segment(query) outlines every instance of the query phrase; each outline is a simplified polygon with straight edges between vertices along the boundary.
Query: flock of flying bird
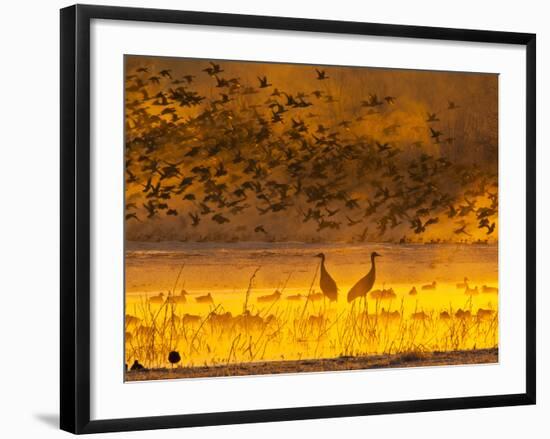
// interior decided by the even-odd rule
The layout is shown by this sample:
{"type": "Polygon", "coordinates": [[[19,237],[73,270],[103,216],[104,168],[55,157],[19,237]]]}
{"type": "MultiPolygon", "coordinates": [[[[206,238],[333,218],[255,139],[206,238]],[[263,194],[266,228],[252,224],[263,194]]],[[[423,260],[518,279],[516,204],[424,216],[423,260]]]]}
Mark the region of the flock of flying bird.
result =
{"type": "Polygon", "coordinates": [[[196,76],[188,74],[177,77],[168,68],[155,72],[149,67],[140,67],[126,75],[126,221],[146,222],[164,216],[185,218],[181,225],[197,228],[206,221],[225,227],[235,226],[234,233],[246,232],[260,239],[274,238],[275,232],[270,229],[272,215],[282,215],[299,223],[312,224],[318,234],[342,231],[358,242],[398,235],[403,243],[422,235],[436,224],[449,223],[449,239],[469,240],[477,227],[487,238],[494,232],[498,215],[498,191],[496,172],[487,167],[454,163],[443,155],[426,153],[425,138],[434,145],[452,144],[455,138],[445,134],[439,124],[443,112],[457,112],[461,107],[451,100],[443,111],[426,113],[424,127],[415,127],[418,137],[405,143],[398,135],[403,126],[397,123],[387,124],[379,135],[368,134],[373,117],[381,124],[399,103],[399,97],[372,93],[360,102],[360,112],[348,119],[326,118],[327,113],[333,114],[340,97],[329,94],[331,77],[327,71],[312,68],[311,81],[315,86],[309,91],[290,92],[276,87],[266,75],[258,76],[256,86],[243,83],[240,78],[227,76],[221,63],[209,62],[202,71],[211,81],[214,97],[208,98],[194,89],[196,76]]]}

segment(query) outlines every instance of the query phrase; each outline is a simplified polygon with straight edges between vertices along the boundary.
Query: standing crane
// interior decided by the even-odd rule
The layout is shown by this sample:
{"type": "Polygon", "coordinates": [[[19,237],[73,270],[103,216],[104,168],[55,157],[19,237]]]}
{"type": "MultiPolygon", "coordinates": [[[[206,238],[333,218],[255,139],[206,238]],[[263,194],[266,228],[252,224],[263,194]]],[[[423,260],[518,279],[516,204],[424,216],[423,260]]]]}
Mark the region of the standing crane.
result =
{"type": "Polygon", "coordinates": [[[320,253],[315,256],[321,258],[320,283],[320,288],[324,296],[332,302],[337,300],[338,289],[336,283],[326,269],[325,264],[325,257],[324,253],[320,253]]]}
{"type": "Polygon", "coordinates": [[[371,268],[367,275],[362,278],[350,289],[348,293],[347,298],[348,303],[360,297],[366,297],[367,293],[371,290],[375,282],[376,273],[375,266],[375,258],[382,256],[375,252],[371,252],[371,268]]]}

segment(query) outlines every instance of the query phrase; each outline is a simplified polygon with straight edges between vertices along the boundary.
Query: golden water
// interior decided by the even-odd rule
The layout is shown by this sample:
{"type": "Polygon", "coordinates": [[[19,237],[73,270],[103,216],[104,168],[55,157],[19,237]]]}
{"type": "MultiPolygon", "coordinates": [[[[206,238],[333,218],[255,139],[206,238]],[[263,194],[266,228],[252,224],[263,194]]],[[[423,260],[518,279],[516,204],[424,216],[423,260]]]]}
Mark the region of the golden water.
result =
{"type": "Polygon", "coordinates": [[[135,358],[147,367],[169,367],[168,352],[176,349],[183,357],[178,366],[217,365],[256,361],[314,359],[361,355],[491,348],[498,346],[498,293],[482,293],[482,285],[498,287],[498,247],[494,245],[441,245],[250,243],[165,243],[128,243],[126,255],[126,360],[130,365],[135,358]],[[377,261],[377,279],[373,289],[393,288],[394,298],[358,300],[349,305],[346,300],[347,290],[369,271],[371,251],[383,254],[377,261]],[[314,256],[321,251],[326,254],[326,266],[340,290],[337,304],[322,300],[312,301],[305,297],[319,292],[319,259],[314,256]],[[469,295],[456,285],[468,277],[470,287],[478,286],[479,294],[469,295]],[[163,300],[170,294],[179,295],[183,289],[188,293],[185,303],[163,300]],[[280,299],[272,302],[260,302],[257,298],[281,291],[280,299]],[[211,293],[213,304],[197,304],[196,297],[211,293]],[[438,286],[433,290],[423,290],[422,286],[434,282],[438,286]],[[287,298],[299,294],[303,297],[298,302],[287,298]],[[408,294],[414,285],[419,294],[408,294]]]}

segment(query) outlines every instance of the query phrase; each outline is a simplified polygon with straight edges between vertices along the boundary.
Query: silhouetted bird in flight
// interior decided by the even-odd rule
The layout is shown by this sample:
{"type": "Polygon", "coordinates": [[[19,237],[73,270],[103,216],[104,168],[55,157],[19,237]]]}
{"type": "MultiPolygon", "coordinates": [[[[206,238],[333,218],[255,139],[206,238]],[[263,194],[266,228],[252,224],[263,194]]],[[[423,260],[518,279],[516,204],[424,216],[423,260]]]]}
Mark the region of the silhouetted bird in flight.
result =
{"type": "Polygon", "coordinates": [[[381,152],[387,151],[391,149],[389,142],[382,144],[380,142],[376,141],[376,144],[380,153],[381,152]]]}
{"type": "Polygon", "coordinates": [[[210,65],[213,67],[208,67],[202,70],[207,73],[209,74],[207,75],[213,76],[217,74],[221,73],[225,70],[222,70],[219,64],[216,64],[212,62],[210,62],[210,65]]]}
{"type": "Polygon", "coordinates": [[[368,231],[368,227],[369,226],[365,227],[362,233],[358,235],[357,235],[354,237],[358,240],[357,241],[362,243],[366,241],[368,231]]]}
{"type": "Polygon", "coordinates": [[[138,221],[140,221],[135,212],[131,213],[126,214],[125,219],[127,220],[134,219],[138,221]]]}
{"type": "Polygon", "coordinates": [[[329,79],[329,78],[326,74],[325,70],[321,70],[315,69],[317,74],[317,78],[318,80],[322,80],[329,79]]]}
{"type": "Polygon", "coordinates": [[[257,233],[262,233],[267,234],[266,230],[264,229],[263,225],[257,225],[259,226],[255,227],[254,231],[257,233]]]}
{"type": "Polygon", "coordinates": [[[189,212],[189,215],[192,220],[192,226],[195,227],[200,223],[201,218],[200,218],[199,214],[195,214],[191,212],[189,212]]]}
{"type": "Polygon", "coordinates": [[[471,236],[471,234],[466,231],[467,224],[463,224],[460,228],[454,230],[454,233],[458,235],[463,234],[468,235],[466,236],[471,236]]]}
{"type": "Polygon", "coordinates": [[[451,110],[452,110],[460,108],[459,106],[455,104],[456,103],[452,101],[448,101],[448,108],[446,109],[451,110]]]}
{"type": "Polygon", "coordinates": [[[272,86],[272,84],[268,83],[268,80],[266,76],[262,76],[264,77],[258,77],[258,79],[260,83],[260,88],[266,88],[272,86]]]}
{"type": "Polygon", "coordinates": [[[438,122],[439,120],[436,113],[427,113],[427,118],[426,122],[430,123],[431,122],[438,122]]]}
{"type": "Polygon", "coordinates": [[[437,141],[435,142],[439,142],[439,138],[443,133],[440,131],[434,130],[434,129],[430,127],[431,138],[433,138],[437,141]]]}

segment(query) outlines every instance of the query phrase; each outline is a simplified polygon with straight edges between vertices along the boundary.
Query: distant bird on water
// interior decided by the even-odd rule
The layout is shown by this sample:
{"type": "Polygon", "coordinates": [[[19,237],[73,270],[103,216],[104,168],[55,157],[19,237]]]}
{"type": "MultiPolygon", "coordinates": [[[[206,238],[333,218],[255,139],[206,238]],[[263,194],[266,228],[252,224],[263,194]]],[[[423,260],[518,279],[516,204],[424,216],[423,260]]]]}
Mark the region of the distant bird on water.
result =
{"type": "Polygon", "coordinates": [[[335,281],[330,275],[326,269],[325,264],[325,257],[324,253],[320,253],[315,256],[321,258],[320,284],[321,292],[322,290],[323,295],[331,301],[337,301],[338,288],[335,281]]]}
{"type": "Polygon", "coordinates": [[[206,304],[214,304],[214,301],[212,296],[211,293],[206,294],[208,295],[199,296],[195,298],[195,299],[197,303],[206,304]]]}
{"type": "Polygon", "coordinates": [[[437,283],[438,282],[434,281],[430,284],[427,284],[422,286],[421,289],[424,290],[435,290],[437,287],[437,283]]]}
{"type": "Polygon", "coordinates": [[[348,293],[347,298],[348,303],[360,297],[366,297],[367,293],[371,290],[375,282],[376,275],[375,262],[375,258],[382,256],[375,252],[371,252],[371,268],[367,275],[362,278],[352,287],[348,293]]]}

